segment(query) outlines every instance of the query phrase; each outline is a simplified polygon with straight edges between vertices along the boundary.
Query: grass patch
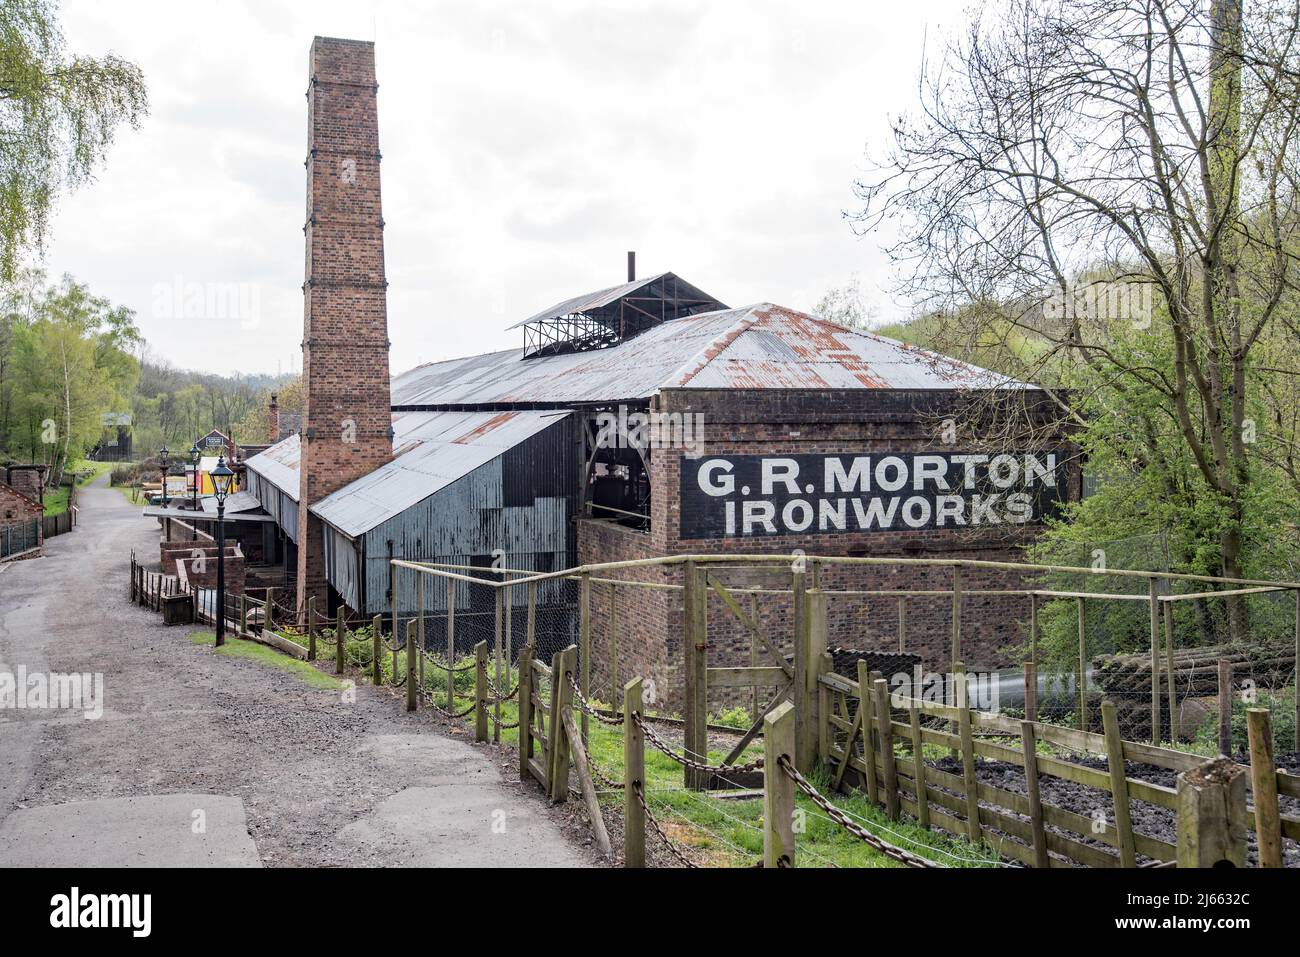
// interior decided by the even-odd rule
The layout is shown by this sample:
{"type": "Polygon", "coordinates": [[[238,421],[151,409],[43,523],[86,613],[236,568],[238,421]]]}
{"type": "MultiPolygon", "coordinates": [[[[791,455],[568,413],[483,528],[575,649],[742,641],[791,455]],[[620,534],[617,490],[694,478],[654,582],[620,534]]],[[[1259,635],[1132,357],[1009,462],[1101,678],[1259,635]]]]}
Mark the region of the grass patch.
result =
{"type": "MultiPolygon", "coordinates": [[[[318,670],[308,663],[290,657],[268,646],[252,641],[233,637],[228,635],[222,647],[214,649],[218,655],[248,660],[295,674],[310,687],[328,690],[343,690],[344,684],[336,678],[318,670]]],[[[214,632],[193,632],[187,637],[191,643],[210,646],[215,639],[214,632]]]]}
{"type": "MultiPolygon", "coordinates": [[[[82,459],[72,463],[66,471],[69,476],[78,473],[86,473],[77,477],[76,483],[78,487],[83,487],[111,470],[113,463],[91,461],[82,459]]],[[[49,516],[62,514],[67,511],[70,492],[70,486],[62,485],[57,488],[45,490],[43,495],[44,515],[49,516]]]]}

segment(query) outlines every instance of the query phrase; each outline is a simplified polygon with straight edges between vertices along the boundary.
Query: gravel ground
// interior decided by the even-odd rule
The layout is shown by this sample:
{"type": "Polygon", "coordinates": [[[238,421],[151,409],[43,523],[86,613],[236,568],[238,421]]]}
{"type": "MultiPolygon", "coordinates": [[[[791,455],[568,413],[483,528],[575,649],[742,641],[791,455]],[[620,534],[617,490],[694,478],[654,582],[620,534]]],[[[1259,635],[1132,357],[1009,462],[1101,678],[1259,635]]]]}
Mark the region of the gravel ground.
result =
{"type": "MultiPolygon", "coordinates": [[[[1099,809],[1110,819],[1113,806],[1110,794],[1104,791],[1040,773],[1040,794],[1043,802],[1089,817],[1099,809]]],[[[1135,832],[1176,844],[1176,826],[1172,810],[1135,799],[1130,801],[1130,815],[1135,832]]],[[[1026,794],[1023,769],[1009,763],[977,759],[976,775],[979,781],[1016,793],[1026,794]]],[[[1127,777],[1173,788],[1176,782],[1177,771],[1126,761],[1125,771],[1127,777]]],[[[1285,867],[1300,867],[1300,846],[1290,839],[1283,838],[1283,861],[1285,867]]],[[[1276,766],[1289,771],[1300,769],[1300,754],[1292,752],[1275,755],[1276,766]]],[[[949,757],[930,763],[935,767],[958,775],[962,774],[961,759],[949,757]]],[[[1283,814],[1300,815],[1300,799],[1279,795],[1279,807],[1283,814]]],[[[1049,829],[1114,853],[1114,849],[1091,838],[1048,825],[1049,829]]],[[[1105,757],[1076,758],[1073,762],[1103,771],[1108,767],[1105,757]]],[[[1248,863],[1253,866],[1257,863],[1257,849],[1254,831],[1248,833],[1248,863]]],[[[1248,756],[1237,755],[1238,762],[1248,763],[1248,756]]],[[[986,805],[1011,813],[1008,809],[982,802],[986,805]]],[[[1138,863],[1148,860],[1139,853],[1138,863]]]]}
{"type": "Polygon", "coordinates": [[[165,627],[157,614],[129,603],[128,560],[131,549],[145,562],[157,557],[158,528],[102,480],[82,492],[80,528],[48,542],[44,558],[0,566],[0,668],[104,673],[104,718],[92,722],[62,711],[0,711],[0,825],[15,809],[113,797],[185,793],[227,794],[242,799],[261,860],[270,866],[330,866],[426,863],[428,848],[410,848],[375,814],[377,806],[405,789],[442,795],[445,806],[431,807],[433,841],[443,825],[457,834],[456,862],[490,865],[521,859],[562,865],[597,864],[585,841],[575,839],[571,808],[548,808],[536,788],[521,783],[498,748],[471,744],[470,735],[425,711],[409,715],[394,694],[359,683],[353,702],[337,691],[308,688],[297,676],[263,665],[214,655],[210,648],[186,641],[192,627],[165,627]],[[479,822],[457,820],[458,788],[473,789],[478,807],[498,808],[519,825],[509,828],[509,853],[495,851],[487,838],[480,854],[463,847],[479,822]]]}

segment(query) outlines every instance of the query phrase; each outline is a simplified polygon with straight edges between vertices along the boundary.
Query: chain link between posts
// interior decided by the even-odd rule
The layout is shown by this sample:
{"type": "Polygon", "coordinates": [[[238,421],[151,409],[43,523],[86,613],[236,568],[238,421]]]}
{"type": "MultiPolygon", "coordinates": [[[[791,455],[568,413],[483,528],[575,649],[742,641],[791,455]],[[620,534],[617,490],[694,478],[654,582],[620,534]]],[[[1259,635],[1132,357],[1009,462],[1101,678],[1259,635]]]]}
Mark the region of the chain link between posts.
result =
{"type": "Polygon", "coordinates": [[[777,762],[778,766],[795,784],[797,788],[801,791],[830,818],[859,840],[888,857],[910,867],[921,868],[943,867],[938,864],[904,850],[883,840],[860,826],[815,788],[791,763],[787,755],[781,755],[777,762]]]}

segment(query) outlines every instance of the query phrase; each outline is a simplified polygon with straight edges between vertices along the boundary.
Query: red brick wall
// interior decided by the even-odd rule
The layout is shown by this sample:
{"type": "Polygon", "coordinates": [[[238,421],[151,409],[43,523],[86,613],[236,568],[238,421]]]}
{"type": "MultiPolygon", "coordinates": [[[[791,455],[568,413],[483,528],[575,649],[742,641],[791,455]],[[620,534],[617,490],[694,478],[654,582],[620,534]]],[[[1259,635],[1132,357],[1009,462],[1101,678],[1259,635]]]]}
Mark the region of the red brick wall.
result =
{"type": "MultiPolygon", "coordinates": [[[[43,514],[43,509],[40,504],[10,486],[0,483],[0,534],[5,529],[29,525],[34,520],[39,520],[43,514]]],[[[41,538],[42,532],[38,521],[36,535],[38,548],[41,538]]],[[[15,470],[15,476],[19,473],[15,470]]]]}
{"type": "MultiPolygon", "coordinates": [[[[813,391],[717,392],[664,391],[659,408],[704,414],[704,454],[773,454],[944,451],[934,439],[934,397],[902,393],[833,393],[813,391]]],[[[679,538],[681,450],[656,449],[651,453],[652,527],[644,534],[598,521],[581,521],[578,528],[579,561],[584,564],[677,554],[792,554],[918,558],[963,558],[999,561],[1023,561],[1022,550],[1041,530],[1041,526],[818,534],[748,539],[684,539],[679,538]]],[[[682,591],[619,596],[619,681],[637,673],[657,676],[665,700],[680,702],[682,591]]],[[[971,669],[1007,666],[1019,660],[1012,648],[1024,639],[1022,623],[1028,616],[1028,598],[968,597],[962,603],[962,658],[971,669]]],[[[828,644],[871,650],[897,650],[898,614],[895,597],[829,597],[828,644]]],[[[828,590],[948,590],[953,580],[950,568],[904,565],[824,565],[820,571],[821,585],[828,590]]],[[[909,597],[906,612],[905,651],[921,655],[929,668],[945,668],[950,657],[951,597],[909,597]]],[[[750,659],[750,636],[720,598],[709,595],[709,662],[717,666],[747,665],[750,659]]],[[[764,631],[785,651],[792,650],[791,601],[786,595],[757,595],[757,612],[764,631]]],[[[608,697],[607,599],[601,586],[594,586],[593,685],[608,697]]],[[[788,590],[792,568],[786,565],[727,569],[714,572],[725,585],[788,590]]],[[[963,570],[963,589],[1016,588],[1022,584],[1018,572],[993,570],[963,570]]],[[[710,708],[749,700],[749,692],[710,692],[710,708]]],[[[679,567],[643,573],[659,581],[681,582],[679,567]]],[[[1068,498],[1079,496],[1079,473],[1075,468],[1067,475],[1068,498]]],[[[748,612],[752,597],[735,595],[748,612]]],[[[980,448],[974,440],[959,443],[966,449],[980,448]]],[[[772,663],[760,650],[759,664],[772,663]]]]}
{"type": "MultiPolygon", "coordinates": [[[[175,561],[177,574],[192,587],[216,588],[217,566],[214,549],[210,555],[204,555],[201,565],[198,558],[182,557],[175,561]]],[[[227,546],[224,564],[225,589],[228,594],[239,595],[245,592],[245,558],[235,547],[227,546]]]]}
{"type": "Polygon", "coordinates": [[[319,520],[310,514],[308,506],[389,460],[392,453],[388,345],[374,55],[373,43],[317,37],[311,47],[308,98],[309,154],[307,160],[306,282],[304,288],[303,374],[305,393],[302,439],[297,590],[300,603],[313,595],[325,606],[324,552],[319,520]]]}

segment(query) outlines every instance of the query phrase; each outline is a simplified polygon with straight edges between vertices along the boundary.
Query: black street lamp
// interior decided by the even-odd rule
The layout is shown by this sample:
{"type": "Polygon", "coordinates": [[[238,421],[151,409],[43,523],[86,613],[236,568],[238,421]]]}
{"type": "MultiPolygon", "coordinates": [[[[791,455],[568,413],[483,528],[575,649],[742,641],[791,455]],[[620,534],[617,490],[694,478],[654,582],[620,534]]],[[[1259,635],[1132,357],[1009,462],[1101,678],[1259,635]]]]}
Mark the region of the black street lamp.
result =
{"type": "Polygon", "coordinates": [[[217,540],[216,544],[218,555],[216,594],[216,632],[215,645],[219,647],[224,644],[225,630],[224,535],[224,503],[229,491],[234,472],[226,466],[223,454],[211,474],[217,506],[217,540]]]}
{"type": "Polygon", "coordinates": [[[195,443],[190,449],[190,453],[192,461],[192,496],[193,508],[196,512],[199,508],[198,501],[199,475],[198,467],[201,455],[201,451],[195,443]]]}
{"type": "Polygon", "coordinates": [[[161,495],[162,507],[166,508],[168,504],[167,491],[167,472],[169,451],[165,444],[159,451],[161,460],[161,470],[162,486],[161,495]]]}

